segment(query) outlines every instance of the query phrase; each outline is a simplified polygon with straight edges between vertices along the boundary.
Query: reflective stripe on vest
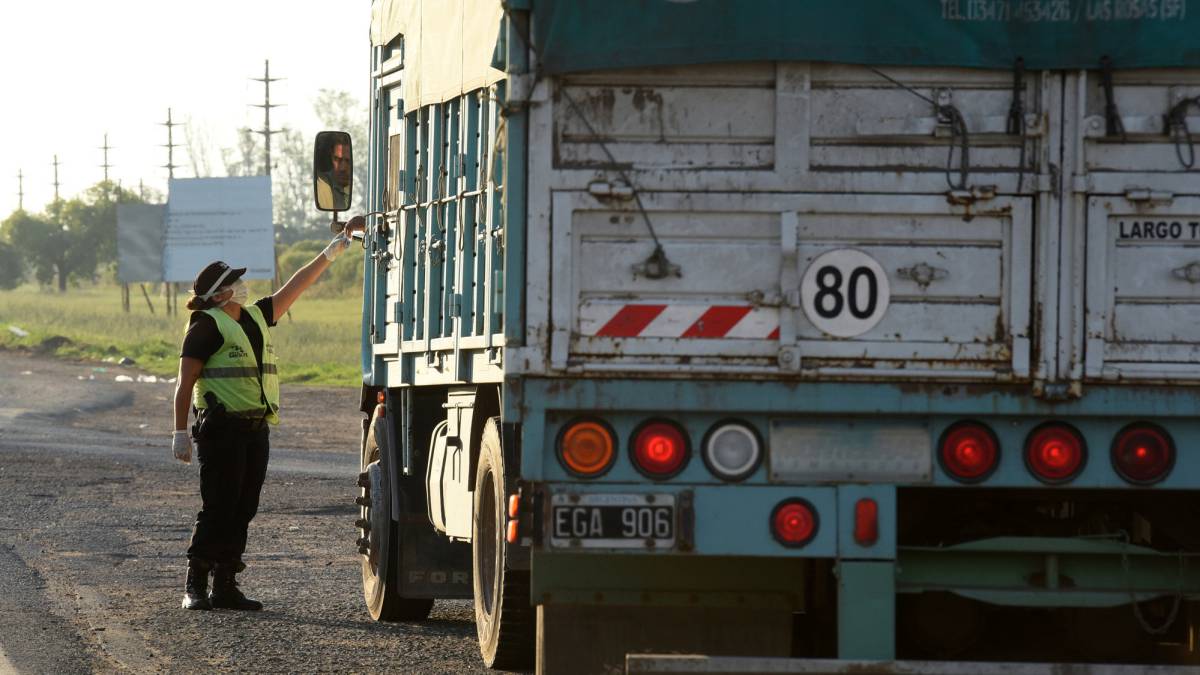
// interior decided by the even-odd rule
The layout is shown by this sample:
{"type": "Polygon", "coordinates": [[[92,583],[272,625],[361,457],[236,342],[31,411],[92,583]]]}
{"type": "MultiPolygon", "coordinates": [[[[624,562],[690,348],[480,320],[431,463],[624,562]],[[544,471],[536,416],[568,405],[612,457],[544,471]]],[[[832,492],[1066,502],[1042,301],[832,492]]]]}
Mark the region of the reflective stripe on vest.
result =
{"type": "Polygon", "coordinates": [[[261,384],[258,365],[248,338],[240,325],[220,308],[202,310],[214,319],[223,340],[221,348],[205,362],[193,391],[193,405],[199,409],[207,407],[204,394],[210,392],[226,407],[229,414],[238,417],[264,419],[273,424],[278,424],[279,392],[278,369],[268,327],[260,309],[252,304],[242,308],[259,327],[263,340],[261,384]]]}

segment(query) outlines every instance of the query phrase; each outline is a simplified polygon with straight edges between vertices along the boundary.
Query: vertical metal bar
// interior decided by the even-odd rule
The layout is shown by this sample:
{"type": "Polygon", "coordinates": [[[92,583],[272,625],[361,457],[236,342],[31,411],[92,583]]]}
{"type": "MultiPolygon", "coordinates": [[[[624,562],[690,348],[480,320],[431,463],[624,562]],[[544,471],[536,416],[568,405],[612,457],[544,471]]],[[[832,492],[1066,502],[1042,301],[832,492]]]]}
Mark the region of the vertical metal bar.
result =
{"type": "MultiPolygon", "coordinates": [[[[489,174],[491,178],[487,187],[487,217],[485,223],[485,235],[483,243],[483,255],[484,265],[482,270],[480,287],[482,295],[481,299],[483,310],[482,330],[485,337],[485,343],[488,348],[492,347],[496,323],[493,299],[495,295],[493,287],[496,282],[495,267],[496,263],[495,248],[495,238],[491,236],[491,230],[501,220],[497,217],[501,209],[501,196],[497,185],[496,168],[500,166],[497,158],[491,155],[487,159],[490,167],[489,174]]],[[[488,107],[487,125],[489,142],[496,148],[494,141],[498,132],[498,117],[499,105],[493,104],[488,107]]]]}
{"type": "MultiPolygon", "coordinates": [[[[372,313],[373,305],[372,301],[373,275],[369,265],[364,265],[362,315],[360,337],[360,368],[364,382],[370,384],[375,383],[375,360],[370,332],[373,320],[372,313]]],[[[369,112],[369,127],[368,138],[374,138],[373,134],[379,123],[376,106],[372,105],[369,112]]],[[[370,55],[371,72],[377,71],[382,55],[382,48],[372,48],[370,55]]],[[[372,169],[375,165],[371,158],[375,152],[374,144],[368,142],[368,166],[372,169]]],[[[378,93],[378,81],[372,77],[370,94],[373,101],[378,93]]]]}
{"type": "Polygon", "coordinates": [[[439,230],[444,226],[441,217],[439,198],[441,194],[442,178],[441,173],[443,152],[441,147],[443,126],[442,121],[443,106],[439,104],[428,105],[426,136],[428,140],[427,151],[427,179],[429,187],[426,197],[427,206],[425,272],[424,315],[424,350],[428,355],[431,351],[431,341],[440,326],[438,301],[440,294],[440,285],[435,263],[437,254],[434,245],[441,237],[439,230]]]}
{"type": "Polygon", "coordinates": [[[838,566],[838,659],[877,660],[892,660],[895,656],[895,561],[839,561],[838,566]]]}
{"type": "Polygon", "coordinates": [[[1060,348],[1067,356],[1060,356],[1059,377],[1069,382],[1073,392],[1078,395],[1083,373],[1085,323],[1084,302],[1087,213],[1088,195],[1085,190],[1088,183],[1088,171],[1085,154],[1086,142],[1083,127],[1083,120],[1087,113],[1088,71],[1081,71],[1078,76],[1077,90],[1074,97],[1075,107],[1068,118],[1064,113],[1064,121],[1071,119],[1069,127],[1064,125],[1063,138],[1064,145],[1069,144],[1064,151],[1064,165],[1070,164],[1070,171],[1063,174],[1078,180],[1064,181],[1062,232],[1062,248],[1063,292],[1060,311],[1060,348]],[[1062,336],[1062,327],[1069,327],[1069,335],[1062,336]]]}
{"type": "MultiPolygon", "coordinates": [[[[372,172],[369,179],[369,190],[366,201],[368,211],[382,211],[385,207],[384,198],[387,182],[387,165],[388,159],[387,142],[389,131],[389,113],[392,93],[377,87],[373,114],[376,122],[370,134],[371,146],[372,172]]],[[[373,269],[374,285],[374,305],[373,310],[374,344],[383,344],[387,339],[387,267],[380,258],[373,255],[365,261],[373,269]]],[[[381,228],[375,227],[366,253],[373,254],[387,249],[387,238],[381,228]]],[[[381,355],[376,355],[373,368],[375,373],[373,380],[377,386],[386,386],[386,369],[381,355]]],[[[382,64],[383,54],[380,49],[378,62],[382,64]]],[[[380,216],[375,216],[377,223],[380,216]]]]}
{"type": "MultiPolygon", "coordinates": [[[[475,313],[476,247],[478,196],[464,198],[461,207],[460,242],[459,251],[462,274],[458,288],[461,304],[458,330],[464,337],[476,334],[474,317],[475,313]]],[[[463,189],[468,192],[477,191],[480,185],[480,133],[479,116],[482,91],[476,91],[464,97],[464,133],[462,146],[464,150],[463,189]]]]}
{"type": "MultiPolygon", "coordinates": [[[[419,138],[418,171],[417,211],[418,225],[416,245],[416,276],[415,299],[416,328],[414,339],[427,341],[428,319],[426,290],[428,286],[428,231],[430,227],[431,212],[428,202],[431,191],[430,172],[431,108],[427,106],[419,110],[419,125],[417,133],[419,138]]],[[[422,348],[428,349],[428,342],[422,348]]]]}
{"type": "Polygon", "coordinates": [[[416,335],[416,318],[417,288],[416,257],[418,246],[417,178],[420,150],[418,137],[419,123],[419,110],[405,115],[405,132],[403,164],[405,168],[404,179],[404,200],[401,207],[414,207],[404,210],[404,236],[401,257],[401,264],[404,276],[402,280],[401,310],[403,318],[402,340],[413,340],[416,335]]]}
{"type": "MultiPolygon", "coordinates": [[[[523,107],[507,111],[506,124],[504,190],[505,204],[504,223],[505,229],[503,278],[505,303],[504,312],[505,345],[522,345],[525,337],[524,304],[525,292],[525,269],[527,145],[528,109],[523,107]]],[[[529,63],[528,48],[522,35],[529,35],[529,12],[509,12],[505,23],[507,34],[507,71],[509,75],[528,73],[529,63]]]]}
{"type": "Polygon", "coordinates": [[[446,185],[445,189],[447,197],[453,197],[453,201],[445,206],[444,260],[442,273],[443,283],[442,301],[443,305],[443,316],[442,329],[443,335],[457,336],[453,299],[458,289],[457,283],[458,279],[457,243],[459,232],[459,215],[462,197],[460,180],[462,171],[460,156],[461,118],[461,98],[455,98],[447,104],[446,125],[446,148],[447,155],[444,161],[447,168],[446,185]]]}

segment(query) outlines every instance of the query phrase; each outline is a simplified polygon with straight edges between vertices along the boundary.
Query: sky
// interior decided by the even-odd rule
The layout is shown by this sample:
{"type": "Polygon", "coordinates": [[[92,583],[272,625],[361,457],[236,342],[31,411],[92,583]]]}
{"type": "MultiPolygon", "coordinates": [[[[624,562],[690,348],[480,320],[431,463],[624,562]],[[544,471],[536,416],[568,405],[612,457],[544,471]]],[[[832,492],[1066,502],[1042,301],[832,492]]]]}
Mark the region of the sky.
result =
{"type": "Polygon", "coordinates": [[[235,146],[239,127],[263,128],[263,109],[263,84],[249,78],[263,78],[264,60],[270,59],[271,77],[286,78],[271,84],[271,101],[285,106],[271,110],[271,128],[292,127],[311,139],[321,127],[311,107],[320,89],[341,89],[366,102],[369,84],[370,0],[0,0],[0,60],[4,92],[0,100],[0,124],[7,142],[0,156],[0,221],[18,207],[18,170],[24,174],[24,208],[40,212],[54,197],[54,155],[58,155],[60,195],[69,199],[103,178],[103,143],[108,133],[110,179],[136,190],[140,180],[165,194],[167,182],[166,118],[170,107],[173,121],[188,124],[174,128],[176,178],[194,176],[186,145],[189,131],[197,147],[207,147],[213,175],[224,175],[219,148],[235,146]]]}

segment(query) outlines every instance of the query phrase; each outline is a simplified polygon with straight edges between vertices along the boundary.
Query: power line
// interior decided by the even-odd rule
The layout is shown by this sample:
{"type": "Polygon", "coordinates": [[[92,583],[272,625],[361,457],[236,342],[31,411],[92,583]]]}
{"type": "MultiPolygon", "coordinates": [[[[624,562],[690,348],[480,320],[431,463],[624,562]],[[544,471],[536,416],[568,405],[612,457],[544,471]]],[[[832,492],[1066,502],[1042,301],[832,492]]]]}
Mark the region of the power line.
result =
{"type": "Polygon", "coordinates": [[[182,123],[174,123],[172,120],[172,109],[168,107],[167,116],[167,121],[159,124],[167,128],[168,143],[162,147],[166,147],[168,152],[168,163],[161,168],[167,168],[169,180],[174,178],[174,171],[179,165],[174,164],[173,157],[173,149],[179,145],[173,143],[173,128],[176,126],[182,126],[182,123]]]}
{"type": "Polygon", "coordinates": [[[284,104],[270,104],[270,83],[281,80],[285,78],[271,78],[269,68],[269,58],[265,62],[264,78],[250,78],[252,81],[264,82],[264,104],[249,104],[253,107],[259,107],[264,109],[264,129],[253,130],[264,137],[265,161],[264,175],[271,176],[271,136],[281,130],[271,130],[270,113],[272,108],[280,107],[284,104]]]}
{"type": "Polygon", "coordinates": [[[109,162],[109,150],[113,149],[108,142],[108,134],[104,133],[104,143],[101,147],[103,154],[103,163],[100,165],[103,170],[104,180],[107,184],[109,180],[109,169],[113,167],[109,162]]]}

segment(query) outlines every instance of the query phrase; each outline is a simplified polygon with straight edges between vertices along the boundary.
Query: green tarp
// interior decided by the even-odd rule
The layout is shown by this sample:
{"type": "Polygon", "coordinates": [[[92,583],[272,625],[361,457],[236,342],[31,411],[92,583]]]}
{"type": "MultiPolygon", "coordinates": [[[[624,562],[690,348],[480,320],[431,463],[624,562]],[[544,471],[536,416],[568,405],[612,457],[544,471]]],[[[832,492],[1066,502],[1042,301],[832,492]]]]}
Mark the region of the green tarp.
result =
{"type": "Polygon", "coordinates": [[[1016,58],[1022,56],[1028,69],[1095,69],[1106,54],[1117,68],[1200,66],[1200,0],[1161,0],[533,0],[533,40],[546,73],[615,68],[761,60],[817,61],[865,64],[1011,68],[1016,58]]]}

